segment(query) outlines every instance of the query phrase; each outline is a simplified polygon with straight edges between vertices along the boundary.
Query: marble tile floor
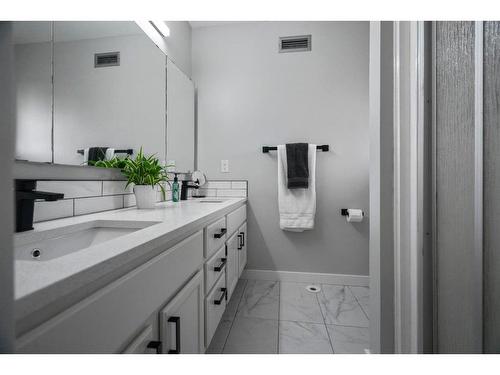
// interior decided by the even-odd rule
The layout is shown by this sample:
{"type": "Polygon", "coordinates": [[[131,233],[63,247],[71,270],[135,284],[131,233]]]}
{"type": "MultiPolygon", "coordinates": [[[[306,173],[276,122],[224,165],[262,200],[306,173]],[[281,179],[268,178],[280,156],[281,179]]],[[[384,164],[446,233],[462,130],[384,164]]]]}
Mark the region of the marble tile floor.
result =
{"type": "Polygon", "coordinates": [[[305,290],[308,284],[287,282],[240,279],[233,294],[209,347],[206,352],[212,354],[330,354],[365,353],[365,349],[369,347],[368,314],[369,292],[368,287],[320,284],[321,290],[318,294],[305,290]]]}

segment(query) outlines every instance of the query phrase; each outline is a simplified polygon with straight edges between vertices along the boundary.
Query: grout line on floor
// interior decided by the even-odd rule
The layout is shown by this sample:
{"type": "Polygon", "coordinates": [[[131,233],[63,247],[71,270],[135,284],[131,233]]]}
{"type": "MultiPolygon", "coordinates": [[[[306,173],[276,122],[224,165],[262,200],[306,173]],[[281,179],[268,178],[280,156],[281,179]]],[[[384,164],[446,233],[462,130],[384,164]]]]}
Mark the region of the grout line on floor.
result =
{"type": "Polygon", "coordinates": [[[321,293],[325,298],[326,300],[326,296],[324,296],[323,289],[322,289],[317,293],[316,294],[316,299],[318,303],[323,320],[323,323],[326,330],[329,341],[332,351],[333,354],[336,354],[335,353],[333,345],[333,341],[331,337],[326,323],[326,319],[322,308],[321,309],[321,304],[319,298],[319,294],[321,293]]]}
{"type": "Polygon", "coordinates": [[[350,291],[353,295],[356,301],[361,309],[368,320],[369,322],[369,317],[367,312],[364,309],[363,305],[359,302],[358,298],[354,292],[353,293],[352,286],[348,286],[350,291]]]}
{"type": "Polygon", "coordinates": [[[237,305],[235,314],[231,322],[230,329],[229,327],[228,333],[224,341],[224,343],[221,350],[221,354],[223,354],[228,339],[232,329],[238,313],[239,306],[246,290],[248,283],[248,279],[242,279],[246,281],[245,282],[242,293],[239,300],[237,305]]]}

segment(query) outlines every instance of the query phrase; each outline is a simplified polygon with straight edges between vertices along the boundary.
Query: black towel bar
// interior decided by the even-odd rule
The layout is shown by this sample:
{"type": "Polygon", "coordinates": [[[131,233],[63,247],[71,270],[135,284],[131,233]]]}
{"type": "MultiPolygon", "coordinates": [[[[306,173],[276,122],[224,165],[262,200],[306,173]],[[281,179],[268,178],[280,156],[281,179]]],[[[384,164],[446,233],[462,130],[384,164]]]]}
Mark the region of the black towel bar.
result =
{"type": "MultiPolygon", "coordinates": [[[[267,153],[270,151],[275,151],[277,150],[277,146],[264,146],[262,147],[262,151],[263,153],[267,153]]],[[[321,150],[321,151],[325,152],[329,151],[329,145],[317,145],[317,150],[321,150]]]]}
{"type": "MultiPolygon", "coordinates": [[[[121,154],[125,153],[129,155],[132,155],[133,153],[133,149],[118,149],[114,151],[115,154],[119,153],[121,154]]],[[[84,150],[82,149],[80,149],[76,152],[83,155],[84,154],[84,150]]]]}

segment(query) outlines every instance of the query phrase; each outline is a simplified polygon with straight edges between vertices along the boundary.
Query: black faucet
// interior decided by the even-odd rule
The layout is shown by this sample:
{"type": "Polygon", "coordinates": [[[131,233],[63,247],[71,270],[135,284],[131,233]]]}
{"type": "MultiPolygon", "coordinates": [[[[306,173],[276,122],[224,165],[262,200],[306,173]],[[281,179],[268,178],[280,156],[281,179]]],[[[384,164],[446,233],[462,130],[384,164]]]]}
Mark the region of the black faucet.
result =
{"type": "Polygon", "coordinates": [[[191,184],[190,181],[184,180],[182,181],[181,190],[181,195],[180,200],[187,200],[187,195],[188,189],[198,189],[199,187],[199,180],[195,181],[195,184],[191,184]]]}
{"type": "Polygon", "coordinates": [[[33,224],[34,202],[37,199],[42,199],[46,201],[56,201],[64,198],[64,194],[40,191],[36,191],[36,180],[15,180],[16,219],[16,232],[21,232],[33,229],[33,224]]]}

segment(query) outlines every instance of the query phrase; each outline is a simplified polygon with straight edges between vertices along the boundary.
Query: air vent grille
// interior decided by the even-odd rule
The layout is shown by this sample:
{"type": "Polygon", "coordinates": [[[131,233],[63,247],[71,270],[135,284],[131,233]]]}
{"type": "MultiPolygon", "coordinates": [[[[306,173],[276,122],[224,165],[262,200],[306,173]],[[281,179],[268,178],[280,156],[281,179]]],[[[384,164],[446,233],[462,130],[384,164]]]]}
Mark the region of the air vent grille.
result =
{"type": "Polygon", "coordinates": [[[120,66],[120,52],[109,52],[107,53],[96,53],[94,58],[95,68],[102,67],[120,66]]]}
{"type": "Polygon", "coordinates": [[[311,51],[311,35],[303,35],[301,36],[294,36],[280,37],[279,51],[280,53],[285,52],[298,52],[311,51]]]}

